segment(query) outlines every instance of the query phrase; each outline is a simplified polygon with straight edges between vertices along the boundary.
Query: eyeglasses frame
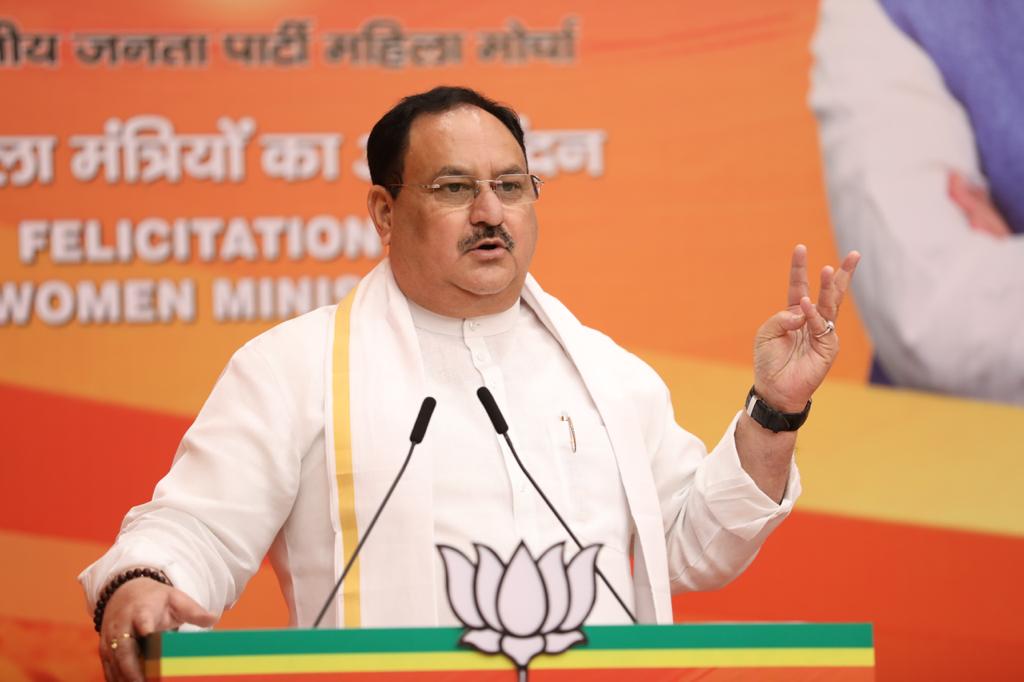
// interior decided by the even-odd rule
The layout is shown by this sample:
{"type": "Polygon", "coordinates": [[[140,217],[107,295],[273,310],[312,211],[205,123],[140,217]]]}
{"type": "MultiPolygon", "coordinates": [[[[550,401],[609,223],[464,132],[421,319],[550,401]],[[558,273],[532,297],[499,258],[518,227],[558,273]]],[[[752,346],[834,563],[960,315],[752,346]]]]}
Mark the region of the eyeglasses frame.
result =
{"type": "MultiPolygon", "coordinates": [[[[521,201],[520,204],[527,204],[536,202],[540,196],[540,189],[545,181],[532,173],[505,173],[493,179],[481,179],[466,175],[450,175],[438,176],[432,183],[424,184],[409,184],[397,183],[389,184],[387,188],[410,187],[428,190],[434,195],[443,185],[440,181],[449,178],[463,178],[471,180],[477,185],[472,200],[465,205],[469,205],[479,197],[481,191],[480,184],[487,184],[496,195],[496,185],[501,182],[501,178],[512,176],[525,176],[529,177],[534,187],[534,197],[527,201],[521,201]]],[[[499,201],[504,205],[510,205],[501,200],[498,194],[499,201]]]]}

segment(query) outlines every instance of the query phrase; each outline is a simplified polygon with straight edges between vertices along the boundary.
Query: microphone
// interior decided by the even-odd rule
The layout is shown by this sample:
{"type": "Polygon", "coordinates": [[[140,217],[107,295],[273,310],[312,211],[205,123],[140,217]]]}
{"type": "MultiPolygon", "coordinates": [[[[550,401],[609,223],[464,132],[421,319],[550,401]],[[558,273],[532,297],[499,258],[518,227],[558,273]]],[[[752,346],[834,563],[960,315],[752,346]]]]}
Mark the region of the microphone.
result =
{"type": "Polygon", "coordinates": [[[478,389],[477,394],[478,398],[482,404],[496,432],[500,435],[507,437],[508,426],[493,396],[487,388],[482,386],[478,389]]]}
{"type": "Polygon", "coordinates": [[[427,397],[423,401],[410,436],[410,448],[400,469],[371,520],[364,535],[359,541],[352,555],[344,568],[340,577],[331,591],[312,626],[314,629],[318,627],[360,552],[408,465],[415,447],[422,442],[428,425],[436,405],[436,400],[432,397],[427,397]]]}
{"type": "MultiPolygon", "coordinates": [[[[487,388],[482,386],[477,391],[477,395],[485,410],[496,432],[504,438],[516,462],[521,470],[564,529],[579,549],[583,549],[582,544],[528,471],[518,455],[508,435],[508,426],[493,396],[487,388]]],[[[599,568],[595,564],[595,572],[634,624],[638,622],[636,618],[599,568]]]]}
{"type": "Polygon", "coordinates": [[[430,396],[424,399],[410,435],[410,442],[415,445],[422,443],[425,433],[433,412],[436,406],[436,400],[430,396]]]}

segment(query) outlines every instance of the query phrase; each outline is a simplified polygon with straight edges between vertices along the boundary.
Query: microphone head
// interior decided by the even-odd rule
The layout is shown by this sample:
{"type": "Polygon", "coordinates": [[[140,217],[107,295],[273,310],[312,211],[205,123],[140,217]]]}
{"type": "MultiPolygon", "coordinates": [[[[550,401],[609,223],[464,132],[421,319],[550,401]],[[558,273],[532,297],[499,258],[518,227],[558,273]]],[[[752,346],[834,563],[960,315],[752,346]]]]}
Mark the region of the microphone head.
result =
{"type": "Polygon", "coordinates": [[[415,444],[421,443],[437,402],[433,397],[426,397],[423,401],[413,428],[410,437],[411,442],[415,444]]]}
{"type": "Polygon", "coordinates": [[[496,432],[500,435],[506,434],[508,430],[508,426],[490,391],[485,387],[480,387],[476,393],[489,417],[496,432]]]}

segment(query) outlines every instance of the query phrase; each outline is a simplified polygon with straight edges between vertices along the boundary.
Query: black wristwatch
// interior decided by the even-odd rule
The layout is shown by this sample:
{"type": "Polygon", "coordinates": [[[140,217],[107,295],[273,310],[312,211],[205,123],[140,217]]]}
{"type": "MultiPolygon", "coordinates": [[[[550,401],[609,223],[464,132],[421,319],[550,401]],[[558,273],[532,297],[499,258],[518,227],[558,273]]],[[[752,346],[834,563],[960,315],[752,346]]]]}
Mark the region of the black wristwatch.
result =
{"type": "Polygon", "coordinates": [[[747,396],[744,410],[752,419],[763,427],[777,433],[781,431],[795,431],[803,425],[807,418],[811,405],[810,399],[800,413],[787,413],[781,412],[771,407],[757,394],[752,386],[747,396]]]}

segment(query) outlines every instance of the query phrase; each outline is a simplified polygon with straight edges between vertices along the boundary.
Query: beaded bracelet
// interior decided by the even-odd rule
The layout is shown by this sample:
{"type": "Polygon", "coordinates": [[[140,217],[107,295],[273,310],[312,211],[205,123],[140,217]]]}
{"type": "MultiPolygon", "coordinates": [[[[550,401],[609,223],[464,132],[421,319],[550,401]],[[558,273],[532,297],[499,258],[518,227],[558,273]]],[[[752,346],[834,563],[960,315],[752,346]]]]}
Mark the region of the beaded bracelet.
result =
{"type": "Polygon", "coordinates": [[[96,632],[100,632],[102,620],[106,606],[114,592],[127,582],[136,578],[145,577],[169,586],[171,585],[170,580],[160,571],[148,568],[137,568],[123,571],[108,583],[100,595],[94,611],[94,625],[96,632]]]}

